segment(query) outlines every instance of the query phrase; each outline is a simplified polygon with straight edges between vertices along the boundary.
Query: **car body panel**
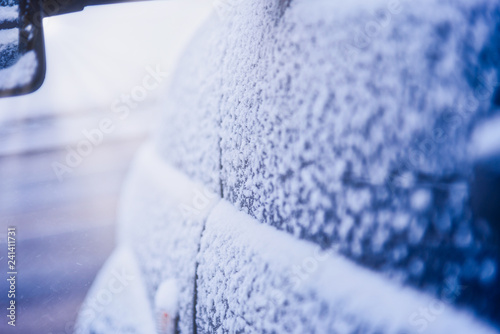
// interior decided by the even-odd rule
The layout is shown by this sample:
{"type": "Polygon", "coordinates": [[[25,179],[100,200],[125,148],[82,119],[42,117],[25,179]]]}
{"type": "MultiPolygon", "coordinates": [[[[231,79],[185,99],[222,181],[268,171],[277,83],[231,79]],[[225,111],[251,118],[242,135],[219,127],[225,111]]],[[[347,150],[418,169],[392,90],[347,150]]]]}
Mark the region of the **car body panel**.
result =
{"type": "MultiPolygon", "coordinates": [[[[371,272],[367,276],[398,288],[402,285],[428,302],[432,298],[497,323],[500,318],[498,299],[500,295],[498,268],[499,256],[495,223],[474,216],[470,206],[474,155],[470,137],[477,125],[495,115],[500,63],[499,3],[495,1],[459,1],[429,0],[423,4],[407,2],[358,1],[349,6],[329,1],[256,1],[224,3],[205,24],[186,51],[171,82],[160,127],[153,144],[162,161],[255,220],[297,241],[340,255],[371,272]]],[[[142,240],[134,249],[141,263],[150,299],[161,281],[175,276],[183,282],[179,328],[182,333],[197,330],[208,332],[245,331],[245,325],[257,332],[280,332],[296,329],[325,332],[336,326],[333,313],[340,302],[317,286],[313,295],[299,294],[285,289],[290,298],[282,310],[269,304],[268,296],[286,280],[278,265],[267,267],[244,252],[221,260],[224,248],[238,250],[237,237],[204,227],[206,215],[192,222],[174,211],[176,206],[156,194],[167,174],[151,173],[149,182],[141,178],[150,173],[133,172],[125,192],[120,224],[123,238],[142,240]],[[237,293],[239,268],[254,276],[248,303],[237,293]],[[260,318],[260,304],[275,317],[269,323],[260,318]],[[205,233],[216,239],[205,243],[205,233]]],[[[390,320],[383,325],[367,320],[339,332],[376,332],[392,326],[390,320]]],[[[454,327],[448,320],[454,317],[451,309],[449,315],[426,321],[431,332],[454,327]]],[[[483,325],[464,325],[456,330],[480,331],[483,325]]],[[[404,330],[402,323],[396,320],[395,331],[404,330]]],[[[246,218],[231,223],[245,224],[246,218]]]]}

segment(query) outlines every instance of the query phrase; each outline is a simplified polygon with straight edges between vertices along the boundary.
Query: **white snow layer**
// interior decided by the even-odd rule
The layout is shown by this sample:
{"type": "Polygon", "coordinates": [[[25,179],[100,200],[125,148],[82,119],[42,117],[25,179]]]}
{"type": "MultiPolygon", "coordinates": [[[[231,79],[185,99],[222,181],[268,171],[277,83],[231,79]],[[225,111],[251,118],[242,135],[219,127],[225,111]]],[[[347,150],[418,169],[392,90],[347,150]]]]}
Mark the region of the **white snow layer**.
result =
{"type": "Polygon", "coordinates": [[[469,151],[470,131],[481,119],[487,121],[494,112],[493,95],[498,86],[500,2],[491,0],[467,1],[428,0],[419,2],[403,1],[356,1],[348,5],[340,1],[319,0],[278,1],[219,1],[212,19],[207,22],[181,60],[172,81],[157,142],[166,160],[258,220],[299,237],[336,250],[358,263],[440,296],[448,289],[447,282],[454,282],[453,290],[462,285],[475,286],[461,292],[456,301],[493,313],[500,294],[499,275],[485,285],[481,280],[481,265],[492,262],[498,274],[498,254],[489,222],[475,222],[471,215],[468,179],[472,172],[472,157],[469,151]],[[471,235],[470,242],[462,243],[461,235],[471,235]]]}
{"type": "MultiPolygon", "coordinates": [[[[324,252],[317,246],[262,224],[211,193],[162,161],[150,144],[143,148],[133,165],[122,201],[119,220],[120,226],[119,249],[105,267],[95,283],[81,313],[77,333],[146,333],[147,328],[139,320],[150,317],[163,282],[175,280],[179,294],[179,333],[192,333],[195,316],[198,333],[266,333],[376,333],[497,333],[492,329],[476,320],[467,311],[461,311],[409,288],[401,287],[380,275],[362,268],[331,252],[324,252]],[[122,266],[125,261],[130,265],[137,263],[141,274],[130,268],[131,275],[140,279],[132,282],[145,285],[149,302],[142,302],[142,294],[137,295],[138,300],[120,299],[120,303],[109,303],[98,317],[83,316],[94,310],[92,302],[110,283],[110,273],[122,266]],[[423,309],[431,313],[432,321],[424,322],[426,331],[421,331],[423,318],[419,313],[423,309]],[[195,315],[192,308],[195,301],[197,306],[195,315]],[[206,220],[206,225],[200,238],[206,220]]],[[[172,289],[167,288],[167,293],[170,297],[172,289]]],[[[172,299],[166,297],[169,307],[172,299]]]]}
{"type": "Polygon", "coordinates": [[[155,332],[155,324],[152,309],[145,290],[145,285],[135,256],[128,247],[118,247],[109,258],[95,280],[82,306],[75,329],[75,334],[91,333],[150,334],[155,332]]]}
{"type": "Polygon", "coordinates": [[[119,244],[129,246],[136,255],[141,269],[151,305],[154,305],[154,298],[161,283],[170,279],[175,279],[177,283],[179,305],[178,310],[179,319],[178,328],[183,333],[191,333],[193,329],[193,304],[195,280],[196,255],[198,251],[204,221],[219,198],[202,185],[193,182],[182,173],[171,167],[162,160],[152,145],[146,145],[138,155],[133,164],[123,191],[119,213],[119,244]]]}
{"type": "Polygon", "coordinates": [[[490,119],[484,122],[478,126],[475,130],[473,135],[473,139],[470,152],[477,158],[483,158],[491,156],[500,154],[500,117],[497,116],[496,118],[490,119]]]}
{"type": "Polygon", "coordinates": [[[0,6],[0,23],[5,22],[9,22],[14,21],[18,19],[18,6],[0,6]]]}
{"type": "Polygon", "coordinates": [[[21,56],[15,64],[10,67],[0,70],[0,89],[12,89],[17,87],[21,87],[29,83],[32,79],[36,73],[36,70],[38,66],[38,62],[34,51],[30,51],[25,54],[21,56]]]}
{"type": "Polygon", "coordinates": [[[234,333],[387,333],[499,333],[474,319],[468,312],[456,310],[451,306],[408,288],[393,284],[383,276],[367,270],[332,252],[325,252],[312,243],[298,240],[292,236],[260,223],[246,214],[240,212],[224,199],[214,209],[207,221],[199,254],[197,319],[201,332],[234,333]],[[424,316],[417,314],[425,309],[431,316],[426,323],[424,316]]]}
{"type": "Polygon", "coordinates": [[[158,331],[162,334],[175,334],[175,328],[178,311],[178,290],[177,281],[174,279],[168,279],[160,284],[155,295],[155,314],[157,318],[157,325],[158,331]]]}
{"type": "Polygon", "coordinates": [[[178,296],[177,298],[178,290],[177,283],[175,279],[171,279],[161,283],[156,294],[155,299],[155,307],[158,308],[165,309],[169,313],[175,315],[178,303],[178,296]]]}
{"type": "Polygon", "coordinates": [[[162,126],[155,141],[167,166],[149,147],[137,158],[125,187],[120,210],[120,242],[131,247],[138,258],[151,305],[160,283],[173,278],[179,282],[179,331],[192,333],[194,316],[202,332],[305,332],[373,333],[377,332],[486,333],[495,332],[470,316],[476,310],[493,310],[499,288],[480,282],[482,272],[498,273],[498,263],[487,224],[471,221],[467,177],[471,171],[468,129],[492,112],[491,96],[477,95],[475,74],[494,86],[499,66],[481,61],[495,59],[499,1],[431,0],[420,2],[396,1],[401,7],[391,7],[394,2],[357,2],[346,6],[337,1],[221,1],[180,62],[168,93],[162,126]],[[394,275],[390,279],[377,272],[370,272],[333,254],[314,254],[320,248],[295,238],[307,239],[332,251],[339,251],[354,262],[394,275]],[[280,232],[261,225],[223,202],[215,208],[201,240],[204,223],[217,199],[214,192],[258,221],[284,231],[280,232]],[[457,298],[472,308],[471,313],[457,310],[453,304],[457,298]],[[398,280],[424,289],[429,295],[399,286],[398,280]],[[471,286],[461,291],[461,278],[466,278],[471,286]],[[431,300],[432,294],[444,300],[431,300]]]}
{"type": "MultiPolygon", "coordinates": [[[[9,45],[10,45],[14,44],[17,48],[17,44],[19,36],[19,29],[15,28],[11,28],[13,29],[6,29],[0,30],[0,46],[1,48],[5,48],[9,45]]],[[[0,49],[1,52],[3,50],[1,49],[0,49]]]]}
{"type": "Polygon", "coordinates": [[[178,299],[178,289],[177,282],[174,278],[163,282],[159,286],[155,296],[155,308],[163,310],[174,317],[177,313],[178,299]]]}

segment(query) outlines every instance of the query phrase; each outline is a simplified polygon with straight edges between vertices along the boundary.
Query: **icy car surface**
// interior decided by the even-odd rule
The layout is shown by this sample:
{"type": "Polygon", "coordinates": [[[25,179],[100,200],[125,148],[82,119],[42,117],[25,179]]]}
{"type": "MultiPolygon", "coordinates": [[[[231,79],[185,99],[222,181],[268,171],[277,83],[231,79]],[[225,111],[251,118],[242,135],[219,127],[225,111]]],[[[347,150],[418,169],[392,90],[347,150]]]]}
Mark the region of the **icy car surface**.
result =
{"type": "Polygon", "coordinates": [[[38,64],[34,51],[30,51],[23,55],[19,53],[19,30],[17,26],[18,14],[18,1],[0,1],[0,89],[5,90],[22,86],[30,82],[35,74],[38,64]]]}
{"type": "MultiPolygon", "coordinates": [[[[499,124],[500,8],[499,1],[352,1],[348,4],[325,0],[305,1],[250,1],[218,2],[213,15],[199,33],[180,62],[165,101],[163,119],[156,137],[137,159],[125,188],[120,215],[121,245],[132,250],[142,275],[136,283],[144,287],[150,315],[156,316],[153,300],[161,281],[173,278],[179,281],[178,330],[183,333],[198,332],[237,333],[497,333],[500,321],[499,222],[478,216],[471,207],[474,163],[487,153],[499,154],[500,144],[494,130],[487,130],[487,124],[499,124]]],[[[122,327],[116,308],[109,305],[98,315],[81,317],[80,332],[104,331],[122,327]]],[[[126,325],[133,332],[142,332],[140,323],[126,325]]]]}

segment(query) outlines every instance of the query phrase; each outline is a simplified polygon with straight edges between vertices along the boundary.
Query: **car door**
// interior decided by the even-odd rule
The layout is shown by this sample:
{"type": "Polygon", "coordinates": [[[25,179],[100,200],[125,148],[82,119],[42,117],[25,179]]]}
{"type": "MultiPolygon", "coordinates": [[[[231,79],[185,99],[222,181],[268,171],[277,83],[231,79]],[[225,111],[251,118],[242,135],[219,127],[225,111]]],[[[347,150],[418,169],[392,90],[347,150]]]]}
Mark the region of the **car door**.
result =
{"type": "MultiPolygon", "coordinates": [[[[176,316],[178,332],[257,333],[401,333],[425,332],[494,333],[498,331],[498,255],[494,221],[485,220],[472,211],[470,178],[475,163],[473,133],[483,123],[495,120],[498,60],[498,4],[489,1],[452,3],[436,0],[423,5],[404,2],[373,3],[350,7],[326,1],[252,2],[224,5],[205,24],[180,61],[170,89],[158,135],[137,158],[125,188],[120,217],[120,244],[130,249],[139,268],[150,314],[160,323],[163,316],[157,300],[170,299],[177,302],[176,316]],[[159,286],[172,279],[177,281],[177,289],[164,297],[159,286]]],[[[109,306],[101,316],[80,326],[84,331],[110,323],[119,323],[117,309],[109,306]]]]}

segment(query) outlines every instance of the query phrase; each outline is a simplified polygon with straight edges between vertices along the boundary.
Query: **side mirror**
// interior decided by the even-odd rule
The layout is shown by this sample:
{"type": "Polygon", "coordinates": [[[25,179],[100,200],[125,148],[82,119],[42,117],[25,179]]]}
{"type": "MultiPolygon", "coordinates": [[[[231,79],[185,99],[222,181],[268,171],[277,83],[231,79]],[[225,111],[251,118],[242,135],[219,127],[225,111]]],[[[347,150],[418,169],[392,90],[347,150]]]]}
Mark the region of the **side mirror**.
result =
{"type": "Polygon", "coordinates": [[[80,11],[89,6],[118,3],[132,1],[142,1],[140,0],[0,0],[0,97],[21,95],[33,92],[41,86],[45,77],[46,66],[42,18],[80,11]]]}
{"type": "Polygon", "coordinates": [[[0,97],[21,95],[33,92],[40,87],[43,82],[45,75],[45,56],[42,19],[42,12],[39,0],[0,0],[0,97]]]}

